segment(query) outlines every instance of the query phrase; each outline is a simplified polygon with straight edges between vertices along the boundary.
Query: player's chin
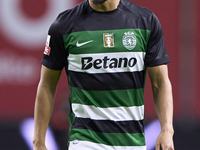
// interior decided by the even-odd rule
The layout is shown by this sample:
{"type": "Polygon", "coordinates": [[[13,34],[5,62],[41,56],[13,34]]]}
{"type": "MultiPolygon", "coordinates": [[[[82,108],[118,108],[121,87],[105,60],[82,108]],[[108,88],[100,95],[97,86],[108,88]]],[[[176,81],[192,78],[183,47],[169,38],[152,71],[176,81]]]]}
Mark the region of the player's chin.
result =
{"type": "Polygon", "coordinates": [[[100,5],[104,3],[104,2],[108,0],[92,0],[92,3],[96,5],[100,5]]]}

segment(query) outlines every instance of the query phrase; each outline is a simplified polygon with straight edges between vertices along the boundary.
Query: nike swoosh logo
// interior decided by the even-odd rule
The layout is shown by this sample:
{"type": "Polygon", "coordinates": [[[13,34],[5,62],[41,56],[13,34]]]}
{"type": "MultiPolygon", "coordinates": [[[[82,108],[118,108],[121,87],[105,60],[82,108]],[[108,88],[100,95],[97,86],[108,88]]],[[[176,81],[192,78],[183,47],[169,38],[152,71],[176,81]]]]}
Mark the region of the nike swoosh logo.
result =
{"type": "Polygon", "coordinates": [[[93,40],[88,41],[83,43],[79,43],[77,40],[76,46],[79,47],[80,47],[91,42],[93,42],[93,40]]]}

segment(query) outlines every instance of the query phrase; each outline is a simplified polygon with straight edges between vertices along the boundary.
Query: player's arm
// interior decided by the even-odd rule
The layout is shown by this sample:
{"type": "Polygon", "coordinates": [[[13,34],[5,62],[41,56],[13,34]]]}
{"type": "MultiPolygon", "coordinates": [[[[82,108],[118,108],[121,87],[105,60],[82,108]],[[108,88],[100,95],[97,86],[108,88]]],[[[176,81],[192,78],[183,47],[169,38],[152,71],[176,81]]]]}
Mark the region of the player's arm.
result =
{"type": "Polygon", "coordinates": [[[35,104],[34,116],[35,124],[34,130],[33,149],[36,150],[47,150],[45,146],[45,137],[48,126],[52,112],[53,108],[56,91],[58,81],[60,77],[61,71],[49,69],[47,67],[43,66],[42,65],[41,72],[40,81],[38,86],[35,104]]]}
{"type": "Polygon", "coordinates": [[[172,89],[170,81],[168,77],[168,70],[167,65],[159,65],[161,66],[151,67],[147,67],[152,86],[153,95],[154,99],[154,103],[155,107],[161,126],[161,132],[157,139],[156,144],[156,150],[160,150],[161,147],[162,149],[163,150],[174,150],[173,137],[174,132],[173,127],[173,104],[172,89]]]}

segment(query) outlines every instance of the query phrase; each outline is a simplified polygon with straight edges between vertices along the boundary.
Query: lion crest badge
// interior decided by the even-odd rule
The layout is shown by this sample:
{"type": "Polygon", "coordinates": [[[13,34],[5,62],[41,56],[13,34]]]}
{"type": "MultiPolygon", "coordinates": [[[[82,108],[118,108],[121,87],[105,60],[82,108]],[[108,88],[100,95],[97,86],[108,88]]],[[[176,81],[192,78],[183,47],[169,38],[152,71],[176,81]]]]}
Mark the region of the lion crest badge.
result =
{"type": "Polygon", "coordinates": [[[133,32],[130,31],[128,32],[123,33],[125,34],[122,39],[123,44],[125,48],[129,50],[133,50],[135,47],[137,43],[136,37],[133,32]]]}

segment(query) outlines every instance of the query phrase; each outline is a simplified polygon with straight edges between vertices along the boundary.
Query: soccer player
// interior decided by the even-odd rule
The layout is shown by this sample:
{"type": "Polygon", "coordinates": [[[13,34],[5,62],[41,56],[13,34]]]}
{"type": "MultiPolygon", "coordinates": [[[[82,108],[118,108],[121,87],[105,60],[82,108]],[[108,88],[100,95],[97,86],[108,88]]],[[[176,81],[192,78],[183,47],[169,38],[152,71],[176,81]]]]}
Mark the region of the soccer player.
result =
{"type": "Polygon", "coordinates": [[[34,150],[46,150],[45,143],[45,136],[46,132],[53,108],[57,84],[63,67],[65,67],[70,90],[70,96],[69,100],[70,106],[69,120],[70,124],[69,135],[69,150],[146,150],[143,119],[144,121],[144,89],[147,70],[152,84],[155,107],[161,126],[161,132],[156,142],[156,150],[173,150],[173,128],[172,124],[173,108],[173,104],[171,84],[168,77],[168,73],[167,64],[169,60],[166,50],[161,26],[156,16],[149,10],[139,6],[127,0],[86,0],[73,8],[61,13],[50,27],[48,35],[42,63],[41,76],[36,97],[35,109],[34,118],[35,116],[34,146],[34,150]]]}

